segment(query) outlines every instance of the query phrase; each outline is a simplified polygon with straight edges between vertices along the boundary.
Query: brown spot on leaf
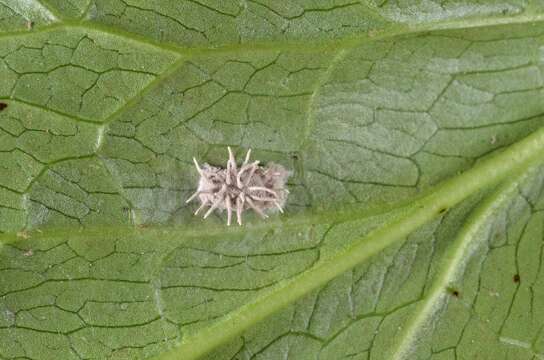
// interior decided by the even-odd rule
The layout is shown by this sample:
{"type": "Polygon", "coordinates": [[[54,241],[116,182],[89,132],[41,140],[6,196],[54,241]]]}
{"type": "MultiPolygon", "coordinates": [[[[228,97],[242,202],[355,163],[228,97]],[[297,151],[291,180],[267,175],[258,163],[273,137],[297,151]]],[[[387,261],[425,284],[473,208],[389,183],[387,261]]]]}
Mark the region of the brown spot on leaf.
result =
{"type": "Polygon", "coordinates": [[[3,102],[0,102],[0,111],[1,111],[8,107],[8,104],[3,102]]]}
{"type": "Polygon", "coordinates": [[[520,281],[520,276],[519,274],[515,274],[513,277],[514,284],[515,283],[519,283],[520,281]]]}
{"type": "Polygon", "coordinates": [[[457,298],[459,298],[461,295],[459,291],[460,290],[458,290],[454,288],[448,287],[447,290],[451,295],[457,298]]]}

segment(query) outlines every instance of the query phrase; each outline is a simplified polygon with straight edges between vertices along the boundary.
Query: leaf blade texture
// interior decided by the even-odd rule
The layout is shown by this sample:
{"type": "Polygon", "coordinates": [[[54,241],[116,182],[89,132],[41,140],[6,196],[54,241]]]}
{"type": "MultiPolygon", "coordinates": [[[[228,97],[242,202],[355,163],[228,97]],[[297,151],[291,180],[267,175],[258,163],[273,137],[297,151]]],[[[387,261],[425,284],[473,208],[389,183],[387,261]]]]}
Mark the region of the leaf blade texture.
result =
{"type": "Polygon", "coordinates": [[[89,0],[5,1],[0,4],[0,215],[0,357],[7,359],[134,359],[538,359],[544,356],[543,250],[544,122],[542,56],[544,23],[539,3],[515,1],[456,2],[372,1],[116,1],[89,0]],[[224,213],[202,221],[184,201],[194,190],[198,177],[191,160],[193,156],[213,164],[223,164],[227,144],[241,153],[251,147],[256,160],[279,163],[292,171],[286,214],[263,221],[250,214],[245,227],[224,227],[224,213]]]}

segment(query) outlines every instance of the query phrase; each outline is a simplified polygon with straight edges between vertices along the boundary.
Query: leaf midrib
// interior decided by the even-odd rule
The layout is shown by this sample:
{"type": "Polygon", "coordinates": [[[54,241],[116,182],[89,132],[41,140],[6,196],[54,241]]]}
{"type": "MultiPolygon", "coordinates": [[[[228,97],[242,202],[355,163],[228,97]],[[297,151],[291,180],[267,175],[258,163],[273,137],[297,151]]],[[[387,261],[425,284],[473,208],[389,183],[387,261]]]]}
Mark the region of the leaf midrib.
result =
{"type": "MultiPolygon", "coordinates": [[[[410,208],[415,198],[409,199],[390,204],[368,207],[366,205],[357,203],[339,208],[333,207],[329,209],[320,211],[309,211],[292,215],[288,217],[279,217],[240,226],[233,226],[226,228],[224,223],[208,224],[204,227],[200,224],[206,221],[199,219],[195,223],[178,226],[166,225],[133,226],[119,225],[86,226],[78,228],[50,227],[28,231],[24,235],[36,240],[47,238],[65,236],[68,231],[72,239],[82,239],[107,234],[111,236],[135,236],[144,235],[149,237],[158,236],[171,236],[187,238],[198,238],[204,236],[215,236],[227,233],[232,234],[255,232],[261,232],[280,227],[285,229],[324,223],[337,224],[374,217],[390,213],[395,210],[410,208]]],[[[0,233],[0,245],[17,242],[23,239],[21,234],[11,232],[7,233],[0,233]]]]}

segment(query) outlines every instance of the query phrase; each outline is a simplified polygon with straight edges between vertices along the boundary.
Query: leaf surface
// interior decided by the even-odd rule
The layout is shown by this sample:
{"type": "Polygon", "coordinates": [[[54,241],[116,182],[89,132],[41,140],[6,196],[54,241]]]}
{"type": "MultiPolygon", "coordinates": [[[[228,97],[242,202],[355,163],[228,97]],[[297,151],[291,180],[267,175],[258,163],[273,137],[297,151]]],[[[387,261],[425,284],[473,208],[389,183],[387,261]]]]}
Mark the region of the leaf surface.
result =
{"type": "Polygon", "coordinates": [[[174,1],[152,2],[131,0],[11,1],[0,1],[0,278],[0,359],[128,359],[152,357],[159,359],[534,359],[544,358],[543,208],[544,107],[542,103],[544,27],[539,3],[516,1],[386,2],[314,1],[174,1]],[[225,214],[218,213],[205,221],[193,216],[194,204],[184,204],[198,180],[191,158],[217,165],[225,164],[227,144],[240,153],[252,147],[255,159],[280,163],[291,171],[287,212],[264,221],[247,213],[245,227],[225,227],[225,214]]]}

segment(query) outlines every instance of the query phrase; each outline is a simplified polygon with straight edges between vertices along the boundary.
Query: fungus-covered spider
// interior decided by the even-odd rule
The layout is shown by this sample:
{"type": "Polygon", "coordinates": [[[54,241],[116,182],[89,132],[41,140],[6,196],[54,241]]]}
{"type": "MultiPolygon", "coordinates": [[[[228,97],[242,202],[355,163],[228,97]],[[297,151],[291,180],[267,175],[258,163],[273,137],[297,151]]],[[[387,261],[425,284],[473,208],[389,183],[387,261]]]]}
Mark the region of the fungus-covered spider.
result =
{"type": "Polygon", "coordinates": [[[249,162],[251,149],[248,150],[244,161],[240,167],[237,166],[232,150],[228,147],[229,158],[225,169],[205,164],[201,167],[194,157],[193,161],[200,176],[197,191],[187,199],[187,203],[198,197],[201,203],[199,208],[195,211],[195,215],[207,206],[210,207],[202,217],[206,218],[216,209],[227,211],[227,225],[231,224],[233,210],[235,210],[238,224],[242,226],[242,214],[245,210],[252,209],[263,218],[269,217],[266,213],[276,209],[282,212],[288,193],[289,193],[285,186],[289,173],[283,166],[271,162],[265,166],[260,166],[259,161],[249,162]]]}

